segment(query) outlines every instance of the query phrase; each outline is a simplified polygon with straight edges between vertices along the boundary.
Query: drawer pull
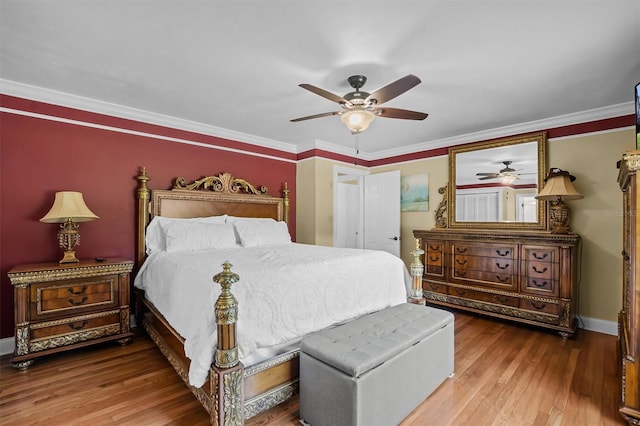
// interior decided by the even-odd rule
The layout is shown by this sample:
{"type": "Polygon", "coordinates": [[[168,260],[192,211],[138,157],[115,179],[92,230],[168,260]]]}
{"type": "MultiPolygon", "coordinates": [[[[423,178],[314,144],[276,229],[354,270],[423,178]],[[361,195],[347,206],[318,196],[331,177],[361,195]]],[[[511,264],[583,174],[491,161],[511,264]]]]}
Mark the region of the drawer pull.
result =
{"type": "Polygon", "coordinates": [[[496,275],[496,279],[501,283],[505,283],[509,281],[510,277],[508,276],[504,277],[506,278],[501,278],[501,276],[500,275],[496,275]]]}
{"type": "Polygon", "coordinates": [[[544,253],[540,256],[535,252],[532,253],[532,254],[534,258],[538,259],[536,260],[541,260],[545,259],[548,255],[548,253],[544,253]]]}
{"type": "Polygon", "coordinates": [[[546,281],[544,281],[540,283],[537,282],[537,280],[532,280],[532,282],[536,287],[543,288],[547,288],[548,286],[548,282],[546,281]]]}
{"type": "Polygon", "coordinates": [[[83,286],[81,290],[77,292],[75,292],[73,288],[68,288],[68,292],[72,294],[73,295],[79,295],[85,293],[87,289],[87,285],[83,286]]]}
{"type": "Polygon", "coordinates": [[[76,330],[80,330],[84,328],[87,325],[88,321],[84,319],[80,325],[75,325],[75,323],[69,323],[68,325],[71,329],[76,330]]]}
{"type": "Polygon", "coordinates": [[[456,247],[456,250],[457,252],[462,254],[467,252],[468,249],[466,248],[462,248],[456,247]]]}
{"type": "Polygon", "coordinates": [[[466,290],[461,289],[457,289],[456,287],[455,291],[457,295],[462,296],[466,294],[466,290]]]}
{"type": "Polygon", "coordinates": [[[503,296],[495,296],[496,300],[501,303],[507,303],[509,299],[507,297],[503,296]]]}
{"type": "Polygon", "coordinates": [[[68,301],[71,305],[75,306],[79,306],[85,303],[88,299],[87,295],[86,297],[85,295],[80,302],[77,302],[75,301],[71,298],[68,299],[68,301]]]}
{"type": "Polygon", "coordinates": [[[440,256],[436,255],[430,255],[429,258],[430,261],[435,262],[440,260],[440,256]]]}
{"type": "Polygon", "coordinates": [[[545,273],[548,269],[549,268],[545,267],[541,270],[538,270],[536,266],[537,265],[533,265],[532,267],[533,271],[537,272],[535,273],[541,273],[539,274],[545,273]]]}
{"type": "Polygon", "coordinates": [[[456,276],[463,277],[465,277],[467,272],[466,270],[462,270],[456,269],[455,272],[456,276]]]}
{"type": "Polygon", "coordinates": [[[439,288],[439,286],[435,284],[431,283],[429,283],[429,286],[432,290],[437,291],[439,288]]]}
{"type": "Polygon", "coordinates": [[[496,261],[496,266],[500,269],[504,270],[508,269],[510,265],[508,263],[504,266],[502,266],[498,263],[496,261]]]}
{"type": "Polygon", "coordinates": [[[455,260],[458,265],[464,266],[467,262],[467,260],[466,259],[462,260],[456,258],[456,260],[455,260]]]}
{"type": "Polygon", "coordinates": [[[508,255],[509,255],[510,251],[509,250],[505,250],[503,253],[500,249],[496,249],[496,253],[500,256],[504,257],[508,255]]]}
{"type": "Polygon", "coordinates": [[[440,246],[429,245],[429,249],[433,251],[438,251],[440,250],[440,246]]]}
{"type": "Polygon", "coordinates": [[[534,302],[533,300],[532,305],[535,309],[541,310],[545,308],[547,306],[546,303],[542,303],[538,304],[535,300],[534,302]]]}

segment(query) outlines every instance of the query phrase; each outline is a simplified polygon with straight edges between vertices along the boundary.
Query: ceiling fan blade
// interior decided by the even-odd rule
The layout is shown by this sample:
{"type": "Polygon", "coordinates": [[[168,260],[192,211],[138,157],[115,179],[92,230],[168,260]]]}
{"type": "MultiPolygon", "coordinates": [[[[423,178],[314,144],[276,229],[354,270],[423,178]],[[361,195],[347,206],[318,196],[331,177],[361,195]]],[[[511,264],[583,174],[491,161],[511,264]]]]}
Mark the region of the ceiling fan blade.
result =
{"type": "Polygon", "coordinates": [[[498,177],[499,176],[483,176],[485,177],[480,177],[479,180],[481,180],[494,179],[498,177]]]}
{"type": "Polygon", "coordinates": [[[289,120],[292,122],[297,122],[312,119],[323,117],[337,115],[341,113],[337,111],[333,112],[329,112],[317,114],[309,116],[302,117],[289,120]]]}
{"type": "Polygon", "coordinates": [[[500,175],[497,173],[488,172],[485,172],[481,173],[476,173],[476,176],[486,176],[497,177],[500,175]]]}
{"type": "Polygon", "coordinates": [[[331,101],[341,104],[350,104],[347,100],[340,96],[334,94],[325,90],[309,84],[299,84],[299,86],[314,93],[323,97],[331,101]]]}
{"type": "Polygon", "coordinates": [[[381,104],[394,98],[414,87],[422,81],[417,76],[410,74],[385,86],[370,94],[365,100],[365,102],[375,100],[377,104],[381,104]]]}
{"type": "Polygon", "coordinates": [[[395,108],[380,107],[382,108],[376,108],[376,114],[382,117],[390,118],[403,119],[420,120],[424,120],[429,115],[426,113],[413,111],[395,108]]]}

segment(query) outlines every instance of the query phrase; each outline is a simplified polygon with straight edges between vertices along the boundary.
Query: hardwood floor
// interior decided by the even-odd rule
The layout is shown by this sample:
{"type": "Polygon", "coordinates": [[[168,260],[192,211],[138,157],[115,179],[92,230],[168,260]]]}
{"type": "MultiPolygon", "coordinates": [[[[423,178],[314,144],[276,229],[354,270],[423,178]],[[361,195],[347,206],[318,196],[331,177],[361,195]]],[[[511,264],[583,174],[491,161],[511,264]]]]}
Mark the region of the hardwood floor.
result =
{"type": "MultiPolygon", "coordinates": [[[[557,334],[455,311],[455,375],[444,383],[403,421],[402,425],[624,425],[617,411],[620,392],[616,368],[616,337],[580,330],[574,339],[563,341],[557,334]]],[[[129,346],[121,347],[113,343],[78,350],[39,359],[24,373],[9,367],[9,355],[0,358],[0,425],[208,425],[208,415],[148,338],[140,334],[129,346]]],[[[248,425],[299,425],[298,398],[247,421],[248,425]]]]}

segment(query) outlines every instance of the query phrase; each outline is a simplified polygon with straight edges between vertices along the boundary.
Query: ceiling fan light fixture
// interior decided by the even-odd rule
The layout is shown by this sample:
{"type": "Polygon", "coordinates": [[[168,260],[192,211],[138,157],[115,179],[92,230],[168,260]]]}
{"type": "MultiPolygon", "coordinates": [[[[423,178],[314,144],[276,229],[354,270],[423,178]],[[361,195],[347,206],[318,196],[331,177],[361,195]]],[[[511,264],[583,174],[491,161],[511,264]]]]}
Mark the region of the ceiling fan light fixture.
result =
{"type": "Polygon", "coordinates": [[[373,120],[375,116],[374,112],[364,109],[352,109],[345,112],[341,114],[341,120],[346,126],[353,134],[362,132],[367,129],[373,120]]]}
{"type": "Polygon", "coordinates": [[[506,176],[502,176],[500,179],[503,184],[509,185],[514,183],[517,178],[517,176],[513,175],[504,175],[506,176]]]}

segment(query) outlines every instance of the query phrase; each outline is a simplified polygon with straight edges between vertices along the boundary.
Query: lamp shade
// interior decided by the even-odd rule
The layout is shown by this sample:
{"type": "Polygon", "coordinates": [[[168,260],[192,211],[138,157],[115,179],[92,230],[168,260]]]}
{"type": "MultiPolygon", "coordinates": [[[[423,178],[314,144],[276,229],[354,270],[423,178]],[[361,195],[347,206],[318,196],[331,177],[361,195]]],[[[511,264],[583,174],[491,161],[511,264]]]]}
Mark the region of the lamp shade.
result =
{"type": "Polygon", "coordinates": [[[546,182],[544,187],[535,198],[541,200],[575,200],[585,198],[573,186],[571,182],[576,179],[568,173],[570,172],[555,168],[552,168],[545,180],[546,182]]]}
{"type": "Polygon", "coordinates": [[[373,112],[362,108],[358,108],[347,111],[341,114],[341,120],[352,133],[359,133],[367,129],[373,120],[375,116],[373,112]]]}
{"type": "Polygon", "coordinates": [[[99,218],[85,204],[82,193],[70,191],[62,191],[56,193],[53,205],[48,213],[40,219],[41,222],[50,223],[62,223],[66,222],[70,219],[74,222],[81,222],[94,220],[99,218]]]}

